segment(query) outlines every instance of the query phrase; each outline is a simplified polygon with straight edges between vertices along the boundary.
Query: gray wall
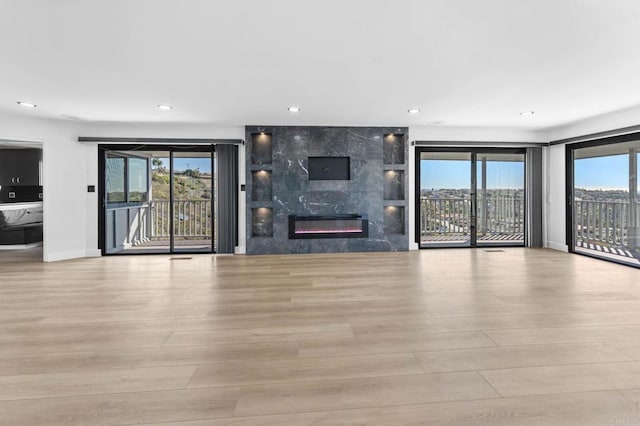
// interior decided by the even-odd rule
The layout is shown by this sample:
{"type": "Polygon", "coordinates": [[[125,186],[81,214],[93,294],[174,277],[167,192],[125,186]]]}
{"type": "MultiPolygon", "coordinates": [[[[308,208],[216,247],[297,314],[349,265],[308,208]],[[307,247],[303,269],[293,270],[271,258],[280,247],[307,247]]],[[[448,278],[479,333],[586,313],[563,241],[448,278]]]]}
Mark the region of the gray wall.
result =
{"type": "Polygon", "coordinates": [[[270,127],[250,126],[246,128],[247,157],[246,195],[247,207],[247,254],[385,251],[408,250],[408,157],[407,128],[323,127],[270,127]],[[352,213],[367,214],[369,221],[369,238],[288,240],[288,215],[327,215],[352,213]],[[349,156],[351,163],[351,181],[309,181],[307,168],[308,156],[349,156]],[[385,165],[383,161],[384,136],[391,134],[404,135],[403,144],[392,149],[386,149],[385,165]],[[393,182],[385,182],[385,176],[392,176],[393,182]],[[397,173],[384,173],[390,169],[397,173]]]}

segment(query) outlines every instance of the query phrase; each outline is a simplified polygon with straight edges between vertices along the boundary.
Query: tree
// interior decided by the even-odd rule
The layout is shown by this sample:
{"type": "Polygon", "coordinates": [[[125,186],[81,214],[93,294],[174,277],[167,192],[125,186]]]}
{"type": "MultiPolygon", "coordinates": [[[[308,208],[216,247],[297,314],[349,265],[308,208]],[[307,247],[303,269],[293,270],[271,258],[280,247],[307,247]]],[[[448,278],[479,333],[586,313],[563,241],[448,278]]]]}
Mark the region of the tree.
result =
{"type": "Polygon", "coordinates": [[[164,167],[162,159],[157,158],[153,158],[152,160],[152,164],[153,168],[159,172],[163,172],[163,173],[167,171],[168,170],[164,167]]]}
{"type": "Polygon", "coordinates": [[[200,177],[201,173],[199,169],[197,168],[195,169],[186,169],[184,173],[187,177],[188,176],[196,178],[200,177]]]}

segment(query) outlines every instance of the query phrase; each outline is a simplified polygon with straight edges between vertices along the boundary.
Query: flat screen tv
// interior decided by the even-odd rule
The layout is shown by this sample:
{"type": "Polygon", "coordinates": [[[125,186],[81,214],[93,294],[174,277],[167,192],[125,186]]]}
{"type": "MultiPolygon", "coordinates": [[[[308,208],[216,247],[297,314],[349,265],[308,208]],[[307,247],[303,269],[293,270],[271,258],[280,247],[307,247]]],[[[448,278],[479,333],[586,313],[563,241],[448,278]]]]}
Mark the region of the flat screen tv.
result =
{"type": "Polygon", "coordinates": [[[308,162],[309,180],[350,180],[350,157],[309,157],[308,162]]]}

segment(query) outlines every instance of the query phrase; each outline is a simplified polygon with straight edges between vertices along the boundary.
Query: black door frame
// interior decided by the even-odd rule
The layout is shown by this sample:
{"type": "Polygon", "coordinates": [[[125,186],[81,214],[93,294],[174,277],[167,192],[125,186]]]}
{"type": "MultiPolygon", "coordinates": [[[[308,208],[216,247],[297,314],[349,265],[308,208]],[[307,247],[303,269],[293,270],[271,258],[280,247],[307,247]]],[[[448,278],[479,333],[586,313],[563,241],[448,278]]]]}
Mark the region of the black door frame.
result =
{"type": "Polygon", "coordinates": [[[188,254],[210,254],[215,253],[214,237],[215,233],[214,212],[217,207],[214,195],[215,189],[212,181],[211,194],[211,222],[212,238],[210,251],[194,251],[182,250],[176,251],[174,245],[174,211],[173,202],[169,202],[169,213],[171,219],[169,225],[169,239],[170,247],[167,252],[153,252],[143,253],[127,252],[107,253],[106,244],[106,209],[107,205],[106,198],[106,153],[112,151],[130,151],[133,155],[137,151],[168,151],[170,158],[169,164],[170,172],[170,200],[173,200],[173,152],[211,152],[211,167],[213,180],[215,149],[215,145],[202,144],[194,145],[181,144],[177,145],[147,144],[98,144],[98,246],[103,256],[120,255],[147,255],[188,254]]]}
{"type": "MultiPolygon", "coordinates": [[[[415,150],[415,227],[415,241],[418,245],[419,249],[440,248],[477,248],[476,224],[477,220],[477,155],[482,153],[491,154],[522,154],[525,156],[524,167],[524,204],[527,205],[527,171],[526,148],[464,147],[431,147],[417,146],[415,150]],[[448,152],[467,153],[471,154],[471,159],[470,163],[471,171],[470,193],[471,197],[470,228],[470,246],[435,247],[430,247],[421,245],[420,236],[420,208],[421,186],[420,182],[421,170],[421,154],[424,152],[448,152]]],[[[528,242],[527,221],[527,207],[524,210],[524,218],[525,228],[523,246],[526,247],[528,242]]],[[[520,247],[520,245],[508,244],[493,244],[485,246],[483,245],[479,247],[520,247]]]]}
{"type": "Polygon", "coordinates": [[[636,268],[640,268],[640,266],[636,265],[616,259],[599,256],[596,253],[592,254],[585,252],[575,250],[575,229],[574,194],[574,151],[577,149],[608,145],[620,143],[636,141],[640,140],[640,131],[626,134],[595,139],[582,142],[568,143],[565,146],[565,190],[566,194],[565,215],[566,220],[565,225],[566,242],[569,253],[576,254],[636,268]]]}

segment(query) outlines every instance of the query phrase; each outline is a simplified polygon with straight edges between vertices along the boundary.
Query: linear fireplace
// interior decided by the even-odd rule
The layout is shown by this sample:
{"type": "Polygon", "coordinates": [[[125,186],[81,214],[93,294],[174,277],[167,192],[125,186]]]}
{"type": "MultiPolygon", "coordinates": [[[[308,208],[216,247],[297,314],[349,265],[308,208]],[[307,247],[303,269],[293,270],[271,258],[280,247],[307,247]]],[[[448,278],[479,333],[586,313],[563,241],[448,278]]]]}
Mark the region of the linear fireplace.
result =
{"type": "Polygon", "coordinates": [[[350,214],[336,215],[306,216],[289,215],[289,239],[340,238],[368,238],[368,220],[366,215],[350,214]]]}

